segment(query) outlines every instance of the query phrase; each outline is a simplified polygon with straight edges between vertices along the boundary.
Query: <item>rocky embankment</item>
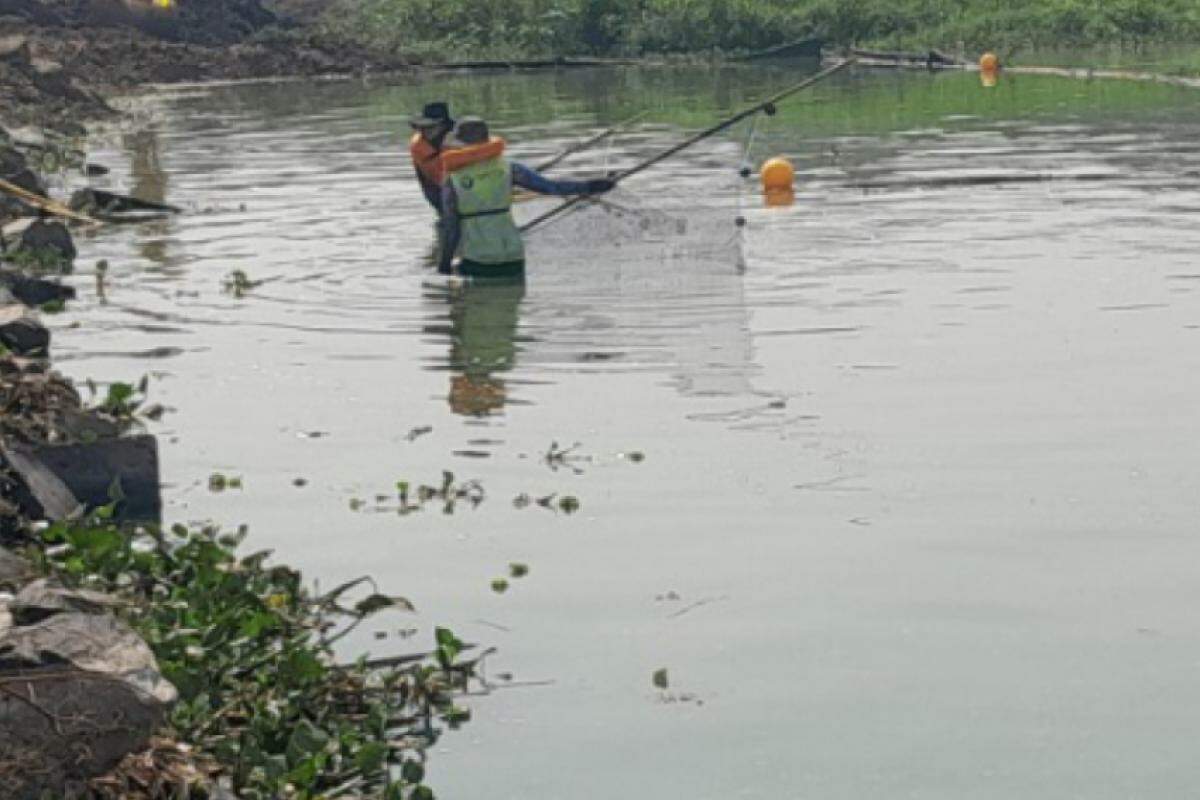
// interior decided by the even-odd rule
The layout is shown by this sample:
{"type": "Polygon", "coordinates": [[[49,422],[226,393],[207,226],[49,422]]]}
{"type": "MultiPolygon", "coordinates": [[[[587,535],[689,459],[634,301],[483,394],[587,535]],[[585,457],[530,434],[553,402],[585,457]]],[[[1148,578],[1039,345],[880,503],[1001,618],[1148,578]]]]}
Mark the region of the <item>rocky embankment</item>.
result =
{"type": "Polygon", "coordinates": [[[117,405],[88,408],[71,382],[50,367],[51,337],[40,315],[62,310],[75,293],[59,279],[71,269],[76,254],[70,229],[39,206],[47,191],[30,160],[46,143],[22,147],[14,137],[0,129],[0,346],[0,564],[0,795],[16,800],[86,795],[88,782],[110,772],[130,754],[146,749],[176,697],[175,689],[161,676],[149,645],[113,613],[122,601],[98,592],[64,586],[43,568],[6,548],[27,547],[37,540],[36,531],[50,522],[73,519],[118,497],[111,514],[154,518],[159,507],[157,453],[154,437],[132,435],[133,416],[117,405]]]}
{"type": "MultiPolygon", "coordinates": [[[[112,383],[88,405],[72,382],[51,367],[52,339],[44,315],[69,312],[74,290],[61,279],[74,269],[73,226],[136,221],[178,209],[86,188],[64,203],[48,197],[39,164],[99,173],[67,139],[46,131],[0,129],[0,798],[7,800],[177,800],[269,800],[306,797],[433,800],[423,781],[426,752],[444,725],[457,727],[470,715],[454,704],[475,674],[475,662],[461,657],[467,647],[448,630],[438,629],[434,651],[339,663],[334,644],[372,614],[413,610],[404,598],[382,595],[365,576],[320,595],[309,589],[298,572],[268,561],[268,553],[237,554],[245,530],[230,534],[210,525],[162,527],[156,441],[138,430],[163,410],[144,403],[147,386],[112,383]]],[[[103,291],[105,270],[97,263],[97,292],[103,291]]]]}

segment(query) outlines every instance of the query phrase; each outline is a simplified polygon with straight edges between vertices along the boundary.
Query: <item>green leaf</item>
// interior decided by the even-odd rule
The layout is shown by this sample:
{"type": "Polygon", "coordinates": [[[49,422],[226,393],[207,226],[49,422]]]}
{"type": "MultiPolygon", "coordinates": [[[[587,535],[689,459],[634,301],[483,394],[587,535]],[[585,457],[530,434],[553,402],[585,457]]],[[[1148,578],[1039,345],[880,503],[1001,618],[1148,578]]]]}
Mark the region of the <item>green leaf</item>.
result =
{"type": "Polygon", "coordinates": [[[458,639],[450,629],[438,627],[435,631],[435,637],[437,644],[437,655],[439,662],[443,668],[449,668],[457,657],[462,651],[464,645],[462,641],[458,639]]]}
{"type": "Polygon", "coordinates": [[[290,766],[295,767],[324,750],[330,739],[329,735],[315,726],[309,720],[301,720],[293,729],[286,748],[287,761],[290,766]]]}
{"type": "Polygon", "coordinates": [[[364,744],[355,755],[355,763],[359,770],[369,777],[383,768],[389,750],[387,745],[382,742],[375,741],[364,744]]]}
{"type": "Polygon", "coordinates": [[[425,774],[425,769],[423,764],[415,760],[406,760],[403,764],[401,771],[402,778],[406,783],[413,784],[419,784],[423,781],[425,774]]]}

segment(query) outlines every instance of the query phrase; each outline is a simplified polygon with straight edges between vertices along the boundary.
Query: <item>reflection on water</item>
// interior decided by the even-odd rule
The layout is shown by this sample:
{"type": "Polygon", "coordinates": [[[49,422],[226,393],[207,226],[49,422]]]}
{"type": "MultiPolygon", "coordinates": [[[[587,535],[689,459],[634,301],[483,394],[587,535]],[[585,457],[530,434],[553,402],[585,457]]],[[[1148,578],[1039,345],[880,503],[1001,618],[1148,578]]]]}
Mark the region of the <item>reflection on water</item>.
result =
{"type": "MultiPolygon", "coordinates": [[[[601,798],[630,793],[658,797],[1181,797],[1192,791],[1200,637],[1190,611],[1199,601],[1195,439],[1200,433],[1200,279],[1200,135],[1196,96],[1171,87],[1008,76],[986,89],[975,75],[856,73],[822,85],[759,125],[751,161],[783,153],[799,167],[793,202],[774,206],[738,176],[746,130],[669,162],[531,237],[526,285],[451,285],[429,271],[432,220],[405,161],[406,116],[434,95],[489,118],[519,159],[535,163],[581,137],[644,111],[645,121],[611,145],[568,160],[557,175],[588,176],[627,165],[796,78],[786,70],[688,67],[437,78],[389,85],[332,84],[229,87],[164,98],[155,125],[93,156],[119,170],[104,185],[189,208],[181,218],[99,232],[84,241],[72,313],[52,320],[61,365],[77,378],[134,380],[150,370],[152,399],[178,411],[158,423],[170,516],[250,523],[253,539],[332,584],[367,573],[418,602],[422,628],[449,623],[463,638],[499,646],[496,669],[549,685],[480,698],[472,725],[431,759],[431,778],[444,796],[601,798]],[[347,503],[407,480],[433,482],[446,468],[486,488],[486,500],[470,513],[355,515],[347,503]],[[570,516],[511,504],[512,497],[578,496],[583,510],[570,516]],[[218,469],[247,476],[243,494],[207,495],[203,477],[218,469]],[[532,567],[502,598],[488,586],[514,560],[532,567]],[[222,292],[222,279],[237,268],[262,284],[241,298],[222,292]],[[540,454],[578,442],[579,471],[557,469],[540,454]],[[107,305],[97,296],[89,266],[109,260],[107,305]],[[670,690],[655,689],[650,676],[667,667],[670,690]]],[[[364,631],[351,649],[394,647],[364,631]]]]}
{"type": "Polygon", "coordinates": [[[518,311],[525,294],[524,280],[508,281],[484,281],[450,286],[446,291],[449,304],[449,366],[452,371],[448,399],[451,410],[456,414],[467,416],[484,416],[502,411],[509,397],[503,374],[512,370],[517,358],[518,311]]]}

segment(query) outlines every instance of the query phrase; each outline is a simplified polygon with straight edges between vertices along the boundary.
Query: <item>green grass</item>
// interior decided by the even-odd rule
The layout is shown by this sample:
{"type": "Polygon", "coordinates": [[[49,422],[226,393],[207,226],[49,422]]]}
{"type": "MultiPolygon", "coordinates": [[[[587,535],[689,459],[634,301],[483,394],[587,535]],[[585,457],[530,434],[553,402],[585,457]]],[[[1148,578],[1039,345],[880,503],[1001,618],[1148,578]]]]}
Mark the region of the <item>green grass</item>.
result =
{"type": "Polygon", "coordinates": [[[1014,49],[1118,44],[1124,47],[1200,39],[1200,5],[1192,0],[1011,0],[1005,3],[980,0],[668,0],[348,0],[343,0],[324,22],[327,31],[368,46],[428,56],[473,58],[558,55],[625,55],[750,51],[809,36],[820,36],[835,44],[863,44],[916,48],[1014,49]]]}

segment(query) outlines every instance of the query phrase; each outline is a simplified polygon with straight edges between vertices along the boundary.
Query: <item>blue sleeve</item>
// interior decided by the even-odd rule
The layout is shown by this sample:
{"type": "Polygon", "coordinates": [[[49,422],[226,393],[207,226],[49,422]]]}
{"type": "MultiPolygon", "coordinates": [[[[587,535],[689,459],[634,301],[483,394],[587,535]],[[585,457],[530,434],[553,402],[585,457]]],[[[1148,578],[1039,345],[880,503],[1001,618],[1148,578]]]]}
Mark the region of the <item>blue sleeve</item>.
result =
{"type": "Polygon", "coordinates": [[[569,196],[589,193],[589,181],[579,181],[552,180],[543,176],[534,170],[522,164],[513,162],[512,168],[513,185],[541,194],[559,196],[569,196]]]}

